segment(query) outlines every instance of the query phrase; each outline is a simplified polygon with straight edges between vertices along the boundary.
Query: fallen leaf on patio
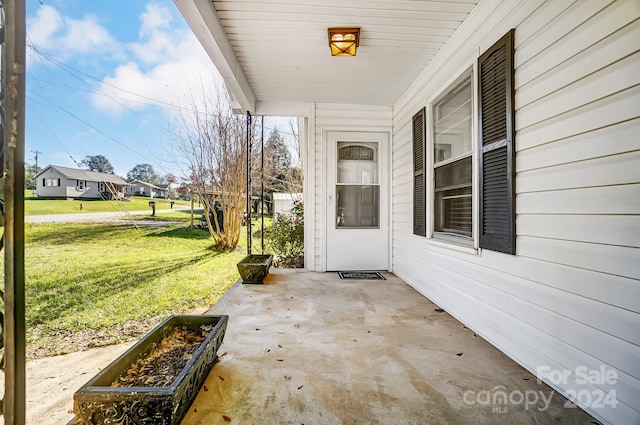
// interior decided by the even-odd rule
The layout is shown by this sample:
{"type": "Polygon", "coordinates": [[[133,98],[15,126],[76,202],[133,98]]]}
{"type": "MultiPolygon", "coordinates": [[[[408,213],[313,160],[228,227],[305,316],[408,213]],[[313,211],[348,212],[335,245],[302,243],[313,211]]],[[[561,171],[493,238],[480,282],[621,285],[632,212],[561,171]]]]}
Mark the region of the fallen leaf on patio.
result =
{"type": "Polygon", "coordinates": [[[284,379],[288,381],[291,380],[291,375],[286,375],[285,373],[284,378],[284,379]]]}
{"type": "Polygon", "coordinates": [[[462,352],[460,353],[455,354],[458,356],[462,356],[464,354],[462,352]]]}
{"type": "Polygon", "coordinates": [[[371,333],[370,329],[367,333],[371,333]]]}
{"type": "Polygon", "coordinates": [[[279,348],[283,348],[279,343],[278,346],[279,348]]]}
{"type": "Polygon", "coordinates": [[[204,384],[203,389],[204,391],[208,391],[208,387],[205,385],[204,384]]]}
{"type": "Polygon", "coordinates": [[[222,354],[217,357],[220,358],[225,356],[229,353],[226,352],[223,352],[222,354]]]}
{"type": "Polygon", "coordinates": [[[228,422],[230,422],[232,418],[228,416],[224,415],[222,415],[223,419],[228,422]]]}
{"type": "Polygon", "coordinates": [[[197,408],[194,408],[194,413],[197,413],[197,408]]]}
{"type": "Polygon", "coordinates": [[[281,359],[276,359],[276,361],[282,362],[285,360],[281,359]]]}
{"type": "Polygon", "coordinates": [[[531,378],[523,378],[523,380],[527,381],[531,378]]]}
{"type": "Polygon", "coordinates": [[[304,385],[302,385],[297,388],[298,390],[302,389],[304,385]]]}
{"type": "Polygon", "coordinates": [[[224,381],[224,378],[221,376],[219,376],[219,379],[222,381],[224,381]]]}
{"type": "Polygon", "coordinates": [[[440,308],[438,308],[433,311],[440,313],[444,312],[444,309],[440,308]]]}
{"type": "Polygon", "coordinates": [[[269,348],[267,351],[267,353],[271,351],[269,348]]]}
{"type": "Polygon", "coordinates": [[[254,329],[257,331],[258,331],[261,329],[259,328],[254,329]]]}

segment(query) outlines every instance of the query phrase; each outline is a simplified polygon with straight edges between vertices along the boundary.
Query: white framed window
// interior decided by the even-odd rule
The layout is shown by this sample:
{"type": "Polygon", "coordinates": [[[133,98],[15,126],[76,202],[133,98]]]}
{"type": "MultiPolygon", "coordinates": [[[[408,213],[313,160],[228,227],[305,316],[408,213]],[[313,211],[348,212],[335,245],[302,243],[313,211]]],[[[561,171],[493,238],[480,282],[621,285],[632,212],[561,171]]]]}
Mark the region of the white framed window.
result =
{"type": "Polygon", "coordinates": [[[433,234],[434,238],[452,236],[471,239],[473,234],[473,129],[472,125],[473,101],[473,90],[471,74],[467,72],[463,77],[446,90],[440,98],[432,104],[432,136],[430,146],[432,156],[433,202],[433,234]]]}
{"type": "Polygon", "coordinates": [[[46,178],[44,179],[43,180],[43,186],[50,187],[59,187],[61,184],[60,178],[46,178]]]}
{"type": "Polygon", "coordinates": [[[412,117],[413,175],[413,234],[510,254],[516,254],[515,153],[514,29],[513,28],[478,58],[476,67],[451,84],[429,105],[427,118],[426,108],[421,109],[412,117]]]}

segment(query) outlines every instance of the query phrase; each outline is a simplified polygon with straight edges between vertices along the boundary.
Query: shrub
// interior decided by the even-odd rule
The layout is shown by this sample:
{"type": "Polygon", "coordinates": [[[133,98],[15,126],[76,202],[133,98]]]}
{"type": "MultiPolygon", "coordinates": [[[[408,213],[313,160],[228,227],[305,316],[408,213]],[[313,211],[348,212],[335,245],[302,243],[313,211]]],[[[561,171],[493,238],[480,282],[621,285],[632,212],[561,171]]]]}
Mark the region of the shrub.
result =
{"type": "Polygon", "coordinates": [[[291,212],[286,214],[278,213],[272,225],[265,229],[265,234],[267,238],[267,245],[276,257],[276,267],[304,267],[304,207],[302,201],[295,200],[291,212]]]}

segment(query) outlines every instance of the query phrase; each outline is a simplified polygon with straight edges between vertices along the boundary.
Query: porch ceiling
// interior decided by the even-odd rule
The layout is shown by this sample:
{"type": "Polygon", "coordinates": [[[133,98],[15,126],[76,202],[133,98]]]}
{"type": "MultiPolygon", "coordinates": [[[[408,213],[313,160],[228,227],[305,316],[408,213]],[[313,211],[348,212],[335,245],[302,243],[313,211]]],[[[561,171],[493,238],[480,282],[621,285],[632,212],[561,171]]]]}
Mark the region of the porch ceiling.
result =
{"type": "Polygon", "coordinates": [[[315,102],[346,103],[391,106],[474,9],[478,0],[447,0],[441,1],[419,0],[307,0],[303,2],[293,0],[174,0],[222,74],[234,97],[243,109],[254,110],[256,102],[315,102]],[[360,45],[356,57],[331,57],[326,33],[329,27],[361,27],[360,45]]]}

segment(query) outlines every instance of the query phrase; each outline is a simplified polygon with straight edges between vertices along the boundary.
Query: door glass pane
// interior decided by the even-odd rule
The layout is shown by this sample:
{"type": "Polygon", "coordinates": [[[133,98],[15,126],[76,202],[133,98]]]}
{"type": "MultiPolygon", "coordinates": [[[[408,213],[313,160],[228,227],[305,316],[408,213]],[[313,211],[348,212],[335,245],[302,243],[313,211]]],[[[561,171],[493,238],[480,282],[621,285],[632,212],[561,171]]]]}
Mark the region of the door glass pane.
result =
{"type": "Polygon", "coordinates": [[[337,188],[337,228],[379,228],[379,186],[363,185],[339,185],[337,188]]]}
{"type": "Polygon", "coordinates": [[[339,152],[337,168],[337,184],[378,184],[378,165],[375,156],[375,149],[371,147],[359,146],[353,146],[349,145],[340,147],[343,142],[338,142],[339,152]],[[347,156],[347,154],[353,154],[354,149],[358,149],[357,155],[347,156]]]}
{"type": "Polygon", "coordinates": [[[379,203],[380,193],[378,171],[377,143],[362,143],[338,142],[336,198],[336,228],[379,228],[379,203]]]}

